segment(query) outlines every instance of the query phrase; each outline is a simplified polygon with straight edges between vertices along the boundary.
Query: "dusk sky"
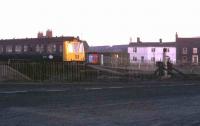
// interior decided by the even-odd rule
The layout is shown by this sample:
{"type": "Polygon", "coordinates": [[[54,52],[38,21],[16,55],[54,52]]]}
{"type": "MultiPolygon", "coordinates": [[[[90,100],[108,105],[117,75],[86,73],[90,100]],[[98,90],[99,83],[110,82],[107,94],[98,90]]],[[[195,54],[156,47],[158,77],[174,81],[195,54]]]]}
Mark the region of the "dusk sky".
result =
{"type": "Polygon", "coordinates": [[[137,37],[141,37],[141,41],[158,41],[160,37],[165,41],[175,41],[175,33],[178,32],[181,37],[195,37],[200,36],[200,4],[199,0],[0,0],[0,13],[1,17],[0,30],[0,39],[21,38],[26,38],[37,37],[37,32],[40,31],[44,32],[48,29],[53,29],[53,36],[80,36],[81,39],[88,41],[89,45],[95,46],[96,45],[105,45],[128,44],[130,36],[135,42],[137,37]]]}

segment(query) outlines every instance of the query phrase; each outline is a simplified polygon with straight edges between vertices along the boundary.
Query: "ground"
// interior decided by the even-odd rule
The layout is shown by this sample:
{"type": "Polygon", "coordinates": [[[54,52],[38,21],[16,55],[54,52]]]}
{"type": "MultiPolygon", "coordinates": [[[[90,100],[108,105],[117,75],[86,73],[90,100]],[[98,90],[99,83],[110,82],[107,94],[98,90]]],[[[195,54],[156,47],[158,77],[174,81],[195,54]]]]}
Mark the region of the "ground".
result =
{"type": "Polygon", "coordinates": [[[197,82],[168,82],[164,83],[158,82],[146,82],[140,83],[131,84],[125,83],[111,84],[85,85],[80,84],[76,85],[71,84],[65,85],[11,85],[13,86],[5,85],[0,85],[0,126],[78,126],[150,126],[196,126],[200,125],[200,84],[197,82]]]}

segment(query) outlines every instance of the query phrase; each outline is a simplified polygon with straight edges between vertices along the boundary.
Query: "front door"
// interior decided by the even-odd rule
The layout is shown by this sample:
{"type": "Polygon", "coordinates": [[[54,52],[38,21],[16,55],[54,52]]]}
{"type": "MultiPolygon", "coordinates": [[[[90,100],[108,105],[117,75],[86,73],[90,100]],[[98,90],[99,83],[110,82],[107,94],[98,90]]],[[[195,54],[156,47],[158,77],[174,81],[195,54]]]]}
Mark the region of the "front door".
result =
{"type": "Polygon", "coordinates": [[[193,55],[192,58],[192,63],[198,65],[198,55],[193,55]]]}

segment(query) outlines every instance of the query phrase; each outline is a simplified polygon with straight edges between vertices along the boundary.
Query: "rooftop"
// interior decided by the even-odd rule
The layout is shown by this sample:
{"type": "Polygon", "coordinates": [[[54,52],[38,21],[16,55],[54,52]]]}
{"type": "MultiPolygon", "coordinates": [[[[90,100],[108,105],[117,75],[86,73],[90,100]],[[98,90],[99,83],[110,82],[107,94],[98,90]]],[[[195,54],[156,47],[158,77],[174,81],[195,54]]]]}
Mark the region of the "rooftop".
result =
{"type": "Polygon", "coordinates": [[[151,47],[149,46],[157,47],[161,47],[165,46],[170,47],[174,47],[176,44],[176,42],[132,42],[128,44],[130,45],[129,46],[145,47],[151,47]]]}
{"type": "Polygon", "coordinates": [[[104,52],[127,52],[128,45],[115,45],[111,46],[93,46],[89,47],[89,52],[106,53],[104,52]]]}

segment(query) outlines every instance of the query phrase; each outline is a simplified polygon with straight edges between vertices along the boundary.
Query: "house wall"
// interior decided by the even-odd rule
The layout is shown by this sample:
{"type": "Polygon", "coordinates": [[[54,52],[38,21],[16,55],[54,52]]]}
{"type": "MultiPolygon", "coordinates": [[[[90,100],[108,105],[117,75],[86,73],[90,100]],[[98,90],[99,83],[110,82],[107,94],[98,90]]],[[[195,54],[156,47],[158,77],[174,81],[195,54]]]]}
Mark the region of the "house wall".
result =
{"type": "Polygon", "coordinates": [[[130,56],[130,63],[155,63],[157,61],[162,61],[163,57],[163,48],[168,48],[169,50],[170,51],[166,53],[167,55],[168,56],[169,56],[171,61],[174,63],[176,62],[176,47],[137,47],[137,52],[133,52],[133,48],[135,47],[128,47],[128,52],[130,56]],[[133,57],[136,57],[137,59],[137,61],[135,61],[134,62],[133,57]],[[155,52],[152,52],[152,48],[155,48],[155,52]],[[142,55],[144,57],[144,61],[141,60],[142,55]],[[155,57],[155,61],[152,60],[153,57],[155,57]]]}

